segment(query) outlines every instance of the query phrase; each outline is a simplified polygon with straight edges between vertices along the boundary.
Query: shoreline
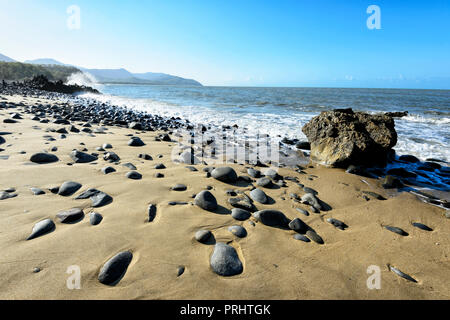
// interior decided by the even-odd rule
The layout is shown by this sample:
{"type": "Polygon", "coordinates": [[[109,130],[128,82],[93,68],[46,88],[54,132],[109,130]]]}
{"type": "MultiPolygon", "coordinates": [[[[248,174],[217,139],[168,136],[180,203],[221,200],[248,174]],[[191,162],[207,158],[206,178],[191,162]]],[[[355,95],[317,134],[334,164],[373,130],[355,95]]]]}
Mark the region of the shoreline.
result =
{"type": "MultiPolygon", "coordinates": [[[[102,123],[96,118],[88,119],[82,114],[67,122],[55,123],[50,111],[61,112],[60,106],[68,106],[65,95],[47,94],[55,100],[0,94],[8,108],[0,108],[2,147],[1,156],[8,155],[8,159],[0,159],[1,189],[17,196],[1,200],[0,245],[0,270],[4,279],[0,285],[0,297],[4,299],[449,299],[450,291],[445,284],[450,282],[449,243],[450,220],[445,217],[449,209],[419,200],[413,193],[382,188],[382,179],[347,173],[343,170],[307,164],[296,168],[280,167],[278,173],[283,179],[272,179],[272,188],[259,187],[246,170],[250,168],[262,171],[267,168],[246,164],[225,163],[219,166],[231,166],[239,176],[247,177],[230,184],[210,177],[204,169],[212,165],[175,163],[172,159],[175,141],[165,141],[164,135],[190,125],[181,119],[166,119],[156,116],[146,117],[143,126],[152,125],[152,131],[128,128],[142,113],[118,112],[109,106],[86,106],[93,113],[104,109],[103,117],[108,120],[102,123]],[[321,236],[325,244],[299,241],[293,238],[295,231],[267,226],[253,217],[242,221],[232,218],[229,198],[249,195],[253,185],[261,189],[274,201],[263,204],[253,202],[258,210],[273,209],[281,211],[290,219],[300,218],[321,236]],[[243,263],[243,273],[230,277],[222,277],[212,271],[209,262],[216,242],[230,243],[243,263]],[[114,286],[103,285],[96,280],[100,269],[108,259],[124,250],[132,250],[133,258],[123,278],[114,286]],[[89,199],[73,200],[77,196],[91,187],[111,195],[113,202],[98,208],[92,207],[89,199]],[[193,196],[206,188],[217,198],[219,209],[215,212],[206,211],[194,204],[193,196]],[[298,199],[306,194],[305,187],[316,190],[318,198],[332,208],[315,213],[298,199]],[[50,218],[56,226],[54,231],[31,240],[26,240],[35,223],[50,218]],[[61,223],[56,216],[59,212],[77,207],[83,210],[83,219],[72,224],[61,223]],[[367,289],[367,268],[372,265],[381,267],[381,290],[367,289]],[[67,289],[67,267],[78,265],[81,271],[81,290],[67,289]],[[44,149],[58,156],[59,162],[46,164],[30,164],[30,156],[44,149]],[[50,188],[61,185],[66,181],[74,181],[82,185],[73,195],[63,196],[51,193],[50,188]],[[98,159],[88,163],[75,163],[69,155],[74,148],[87,153],[98,153],[98,159]],[[195,232],[206,228],[214,234],[214,243],[203,244],[195,240],[195,232]],[[392,272],[387,265],[391,265],[416,279],[417,283],[408,282],[392,272]],[[228,226],[244,226],[248,235],[240,239],[228,230],[228,226]],[[99,212],[104,218],[98,225],[90,225],[89,212],[99,212]],[[341,231],[328,222],[330,218],[345,222],[349,227],[341,231]],[[136,147],[127,145],[131,136],[138,136],[146,145],[136,147]],[[121,161],[106,162],[103,157],[106,152],[115,152],[121,161]],[[386,225],[404,229],[409,236],[402,236],[385,229],[386,225]],[[429,232],[413,227],[411,222],[421,222],[434,230],[429,232]],[[156,205],[156,218],[148,222],[148,206],[156,205]],[[143,177],[137,180],[129,179],[125,176],[129,171],[138,171],[143,177]],[[3,123],[15,113],[21,115],[16,123],[3,123]],[[117,172],[102,174],[101,168],[112,166],[117,172]],[[46,123],[30,119],[39,114],[50,122],[46,123]],[[29,188],[40,188],[46,194],[34,195],[29,188]],[[183,183],[187,190],[176,191],[170,188],[183,183]],[[112,149],[96,150],[105,143],[112,144],[112,149]],[[153,160],[139,159],[138,154],[149,154],[153,160]],[[128,162],[136,166],[136,170],[122,166],[128,162]],[[157,163],[163,163],[166,169],[154,169],[157,163]],[[308,217],[295,209],[308,210],[308,217]],[[179,266],[184,266],[184,272],[178,276],[179,266]],[[165,177],[155,178],[156,173],[162,173],[165,177]],[[71,132],[72,125],[81,132],[71,132]],[[91,121],[91,127],[82,126],[91,121]],[[83,132],[88,127],[92,132],[83,132]]],[[[77,110],[67,108],[65,114],[73,117],[77,110]]],[[[171,140],[177,136],[170,133],[171,140]]]]}

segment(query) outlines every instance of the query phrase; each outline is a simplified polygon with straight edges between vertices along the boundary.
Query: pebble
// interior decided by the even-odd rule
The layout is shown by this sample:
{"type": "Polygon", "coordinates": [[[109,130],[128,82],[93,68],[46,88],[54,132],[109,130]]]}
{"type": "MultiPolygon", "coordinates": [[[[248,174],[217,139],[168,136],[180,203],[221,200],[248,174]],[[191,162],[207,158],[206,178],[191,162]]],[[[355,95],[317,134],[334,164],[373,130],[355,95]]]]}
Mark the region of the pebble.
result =
{"type": "Polygon", "coordinates": [[[227,183],[233,183],[237,181],[237,175],[234,169],[230,167],[220,167],[213,170],[212,169],[211,175],[214,179],[227,183]]]}
{"type": "Polygon", "coordinates": [[[407,274],[404,273],[398,269],[394,267],[390,266],[389,265],[389,269],[399,276],[407,280],[412,282],[417,283],[417,280],[416,280],[407,274]]]}
{"type": "Polygon", "coordinates": [[[314,194],[311,193],[307,193],[301,197],[302,204],[303,203],[305,203],[310,205],[318,211],[319,211],[322,209],[320,204],[318,200],[314,194]]]}
{"type": "Polygon", "coordinates": [[[163,178],[164,176],[164,174],[157,172],[159,173],[155,173],[154,176],[156,178],[163,178]]]}
{"type": "Polygon", "coordinates": [[[426,231],[433,231],[433,229],[421,223],[415,222],[412,223],[413,226],[423,230],[426,231]]]}
{"type": "Polygon", "coordinates": [[[297,211],[305,215],[305,216],[309,216],[309,215],[308,211],[305,210],[300,208],[296,208],[297,211]]]}
{"type": "Polygon", "coordinates": [[[54,222],[50,219],[46,219],[39,222],[34,225],[31,233],[27,240],[30,240],[36,238],[54,230],[55,226],[54,222]]]}
{"type": "Polygon", "coordinates": [[[113,285],[117,283],[126,272],[129,265],[131,261],[133,256],[130,251],[124,251],[117,254],[105,263],[101,269],[99,274],[98,279],[100,283],[108,285],[113,285]]]}
{"type": "Polygon", "coordinates": [[[116,171],[116,169],[110,166],[108,166],[101,169],[101,170],[103,174],[108,174],[116,171]]]}
{"type": "Polygon", "coordinates": [[[291,221],[288,225],[290,229],[300,233],[305,233],[308,228],[308,227],[301,219],[297,218],[296,218],[291,221]]]}
{"type": "Polygon", "coordinates": [[[245,228],[241,226],[230,226],[228,229],[228,231],[232,233],[236,236],[240,238],[242,238],[246,236],[247,234],[247,232],[245,228]]]}
{"type": "Polygon", "coordinates": [[[132,146],[137,147],[143,146],[146,144],[138,137],[132,137],[128,142],[128,146],[132,146]]]}
{"type": "Polygon", "coordinates": [[[156,205],[152,204],[151,203],[148,207],[148,222],[152,222],[155,219],[156,215],[157,209],[156,205]]]}
{"type": "Polygon", "coordinates": [[[95,161],[98,159],[96,156],[88,154],[87,153],[76,150],[73,150],[70,154],[70,158],[76,163],[86,163],[90,162],[95,161]]]}
{"type": "Polygon", "coordinates": [[[131,170],[137,170],[136,166],[135,166],[131,163],[127,162],[129,163],[125,163],[121,165],[131,170]]]}
{"type": "Polygon", "coordinates": [[[187,186],[183,184],[176,184],[175,186],[171,187],[171,190],[176,191],[185,191],[187,188],[187,186]]]}
{"type": "Polygon", "coordinates": [[[322,238],[314,231],[310,229],[306,231],[306,234],[310,239],[319,244],[324,244],[324,242],[322,238]]]}
{"type": "Polygon", "coordinates": [[[112,203],[113,198],[107,194],[103,192],[100,192],[90,197],[91,202],[92,202],[91,206],[94,207],[100,207],[109,204],[111,201],[112,203]]]}
{"type": "Polygon", "coordinates": [[[4,200],[16,197],[17,195],[17,194],[4,191],[0,191],[0,200],[4,200]]]}
{"type": "Polygon", "coordinates": [[[185,266],[178,266],[177,271],[177,277],[181,276],[185,271],[185,266]]]}
{"type": "Polygon", "coordinates": [[[203,190],[197,194],[194,200],[194,203],[201,208],[205,210],[212,211],[216,210],[218,206],[217,201],[213,194],[206,190],[203,190]]]}
{"type": "Polygon", "coordinates": [[[157,169],[165,169],[166,167],[164,164],[160,163],[158,164],[156,164],[154,168],[157,169]]]}
{"type": "Polygon", "coordinates": [[[263,204],[267,203],[267,201],[268,199],[266,194],[260,189],[256,188],[250,192],[250,197],[251,199],[260,203],[263,204]]]}
{"type": "Polygon", "coordinates": [[[100,192],[99,190],[92,188],[89,189],[83,192],[76,197],[75,196],[75,200],[86,199],[87,199],[95,195],[100,192]]]}
{"type": "Polygon", "coordinates": [[[293,238],[297,240],[300,240],[306,242],[310,242],[310,239],[304,235],[296,233],[297,234],[294,234],[293,238]]]}
{"type": "Polygon", "coordinates": [[[247,220],[249,217],[250,219],[251,214],[249,211],[239,208],[233,208],[231,211],[231,216],[235,219],[240,221],[247,220]]]}
{"type": "Polygon", "coordinates": [[[107,143],[104,143],[102,146],[103,149],[109,149],[113,148],[111,144],[107,143]]]}
{"type": "Polygon", "coordinates": [[[43,189],[33,187],[32,186],[31,191],[34,195],[41,195],[45,194],[45,191],[41,190],[43,189]]]}
{"type": "Polygon", "coordinates": [[[76,222],[80,220],[84,217],[84,212],[79,208],[73,208],[71,209],[59,212],[56,216],[59,222],[64,223],[72,223],[76,222]]]}
{"type": "Polygon", "coordinates": [[[51,163],[59,161],[58,157],[55,155],[48,153],[35,153],[30,157],[30,161],[36,163],[42,164],[51,163]]]}
{"type": "Polygon", "coordinates": [[[153,160],[153,159],[150,155],[146,154],[139,154],[138,157],[145,160],[153,160]]]}
{"type": "Polygon", "coordinates": [[[266,210],[261,210],[253,213],[253,217],[258,221],[259,221],[265,225],[270,226],[287,228],[290,221],[289,220],[283,213],[277,210],[269,209],[264,209],[266,210]]]}
{"type": "Polygon", "coordinates": [[[243,272],[243,266],[241,262],[235,249],[227,244],[221,242],[217,242],[215,246],[212,254],[210,260],[210,264],[213,271],[217,274],[223,276],[231,276],[239,274],[243,272]]]}
{"type": "Polygon", "coordinates": [[[343,222],[339,220],[332,218],[328,218],[327,221],[328,222],[337,228],[341,230],[344,230],[349,227],[343,222]]]}
{"type": "Polygon", "coordinates": [[[385,226],[386,229],[390,231],[398,234],[402,236],[408,236],[408,233],[403,230],[403,229],[396,227],[389,226],[385,226]]]}
{"type": "Polygon", "coordinates": [[[258,170],[252,169],[254,168],[249,168],[248,170],[247,168],[247,172],[250,177],[255,178],[259,178],[261,174],[262,173],[258,170]]]}
{"type": "Polygon", "coordinates": [[[137,180],[143,179],[142,178],[142,174],[141,174],[136,171],[131,171],[127,173],[126,172],[126,177],[130,179],[137,180]]]}
{"type": "Polygon", "coordinates": [[[113,152],[109,152],[105,154],[104,154],[103,158],[105,161],[114,162],[120,161],[120,157],[115,153],[113,152]]]}
{"type": "Polygon", "coordinates": [[[195,238],[198,242],[205,243],[209,240],[212,235],[211,231],[207,230],[198,230],[195,234],[195,238]]]}
{"type": "Polygon", "coordinates": [[[58,195],[63,196],[70,196],[72,195],[82,187],[82,186],[80,183],[71,181],[65,181],[59,188],[58,195]]]}
{"type": "Polygon", "coordinates": [[[92,212],[89,214],[90,218],[90,224],[93,225],[97,225],[103,220],[103,216],[101,214],[94,212],[92,212]]]}
{"type": "Polygon", "coordinates": [[[272,184],[272,183],[271,179],[270,179],[266,177],[261,177],[263,178],[259,178],[256,182],[257,185],[261,187],[265,187],[267,188],[271,186],[272,184]]]}

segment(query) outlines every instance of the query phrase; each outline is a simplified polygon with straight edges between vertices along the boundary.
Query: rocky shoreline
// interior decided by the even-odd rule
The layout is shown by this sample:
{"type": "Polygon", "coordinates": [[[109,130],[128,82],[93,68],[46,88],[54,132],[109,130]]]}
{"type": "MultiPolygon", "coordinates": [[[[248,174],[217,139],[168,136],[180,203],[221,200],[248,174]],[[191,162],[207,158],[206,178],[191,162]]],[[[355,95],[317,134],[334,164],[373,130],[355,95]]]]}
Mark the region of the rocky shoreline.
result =
{"type": "MultiPolygon", "coordinates": [[[[224,155],[217,144],[218,133],[226,133],[223,145],[253,151],[250,141],[231,140],[236,128],[198,125],[179,118],[166,118],[65,94],[24,87],[3,86],[0,90],[0,170],[2,176],[0,198],[2,213],[0,226],[0,269],[5,279],[0,286],[0,297],[80,299],[96,298],[205,299],[267,299],[448,298],[450,291],[445,285],[450,280],[448,260],[449,203],[447,199],[450,173],[447,164],[436,160],[421,161],[413,156],[395,156],[390,151],[395,143],[386,142],[387,166],[370,166],[350,152],[340,168],[328,168],[310,161],[301,150],[281,149],[278,160],[259,158],[224,159],[225,163],[216,166],[217,159],[224,155]],[[383,289],[377,293],[366,287],[366,268],[376,264],[382,269],[383,289]],[[71,291],[66,288],[66,269],[73,265],[81,267],[82,290],[71,291]],[[200,135],[202,142],[186,140],[185,132],[193,140],[200,135]]],[[[344,135],[355,129],[349,124],[352,128],[336,132],[332,129],[311,135],[311,144],[300,144],[317,156],[316,148],[329,150],[336,137],[339,145],[348,140],[344,135]]],[[[347,110],[319,115],[328,118],[352,115],[347,110]]],[[[285,139],[281,144],[292,145],[292,141],[285,139]]]]}

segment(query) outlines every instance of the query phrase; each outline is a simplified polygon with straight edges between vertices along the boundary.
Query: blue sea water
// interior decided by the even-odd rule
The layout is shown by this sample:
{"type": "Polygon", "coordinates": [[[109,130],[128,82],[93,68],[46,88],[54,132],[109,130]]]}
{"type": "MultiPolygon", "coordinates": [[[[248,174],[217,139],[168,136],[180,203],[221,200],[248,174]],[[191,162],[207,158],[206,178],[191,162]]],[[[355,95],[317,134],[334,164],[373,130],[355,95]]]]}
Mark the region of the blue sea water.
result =
{"type": "Polygon", "coordinates": [[[100,86],[100,90],[104,95],[96,98],[103,101],[161,115],[185,118],[194,123],[218,125],[232,125],[237,124],[240,128],[244,127],[253,133],[266,133],[279,138],[287,137],[291,138],[306,139],[300,128],[321,111],[337,108],[352,108],[357,111],[371,112],[408,111],[409,115],[395,121],[398,134],[398,142],[394,149],[399,154],[412,154],[423,160],[433,158],[450,161],[450,90],[371,89],[333,88],[276,88],[254,87],[194,87],[109,84],[100,86]]]}

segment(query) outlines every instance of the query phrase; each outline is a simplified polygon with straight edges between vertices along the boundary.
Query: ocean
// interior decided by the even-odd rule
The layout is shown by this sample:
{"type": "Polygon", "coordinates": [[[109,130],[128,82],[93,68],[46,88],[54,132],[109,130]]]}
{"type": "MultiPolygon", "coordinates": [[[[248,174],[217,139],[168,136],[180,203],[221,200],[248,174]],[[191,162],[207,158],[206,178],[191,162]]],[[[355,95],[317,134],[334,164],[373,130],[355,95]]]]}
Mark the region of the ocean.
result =
{"type": "Polygon", "coordinates": [[[237,125],[241,128],[246,128],[251,133],[266,133],[275,138],[281,139],[285,137],[307,140],[301,130],[302,126],[322,111],[338,108],[352,108],[356,111],[363,111],[371,113],[394,111],[409,111],[408,116],[395,120],[399,143],[394,148],[399,155],[412,154],[422,160],[433,158],[450,162],[450,90],[371,89],[335,88],[278,88],[256,87],[193,87],[108,84],[97,87],[104,94],[94,98],[110,103],[164,116],[179,117],[197,123],[216,125],[237,125]]]}

